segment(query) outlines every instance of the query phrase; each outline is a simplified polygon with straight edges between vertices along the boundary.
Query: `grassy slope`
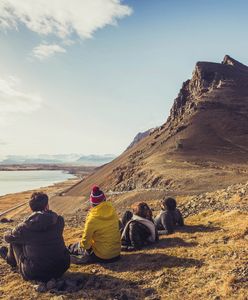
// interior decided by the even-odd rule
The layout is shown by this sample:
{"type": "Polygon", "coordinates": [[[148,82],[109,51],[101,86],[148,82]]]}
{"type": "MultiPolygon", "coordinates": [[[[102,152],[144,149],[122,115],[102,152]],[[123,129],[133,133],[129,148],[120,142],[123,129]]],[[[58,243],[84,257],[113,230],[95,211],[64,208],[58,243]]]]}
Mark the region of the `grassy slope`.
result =
{"type": "MultiPolygon", "coordinates": [[[[99,265],[81,266],[72,265],[66,276],[78,276],[84,278],[86,283],[84,290],[70,295],[63,295],[64,299],[119,299],[124,293],[131,299],[154,299],[158,298],[167,299],[247,299],[247,281],[242,282],[244,275],[238,275],[238,270],[235,274],[235,269],[244,267],[248,260],[247,245],[247,213],[235,210],[227,212],[207,210],[195,215],[191,216],[186,219],[187,226],[182,230],[170,236],[162,236],[158,245],[135,253],[124,254],[121,260],[117,263],[104,266],[99,265]]],[[[4,262],[0,260],[0,297],[4,299],[51,299],[52,295],[48,293],[42,294],[36,293],[32,284],[22,280],[18,274],[12,273],[4,262]]],[[[67,227],[65,231],[66,244],[76,241],[80,238],[82,228],[78,227],[67,227]]],[[[0,237],[10,225],[1,224],[0,229],[0,237]]]]}

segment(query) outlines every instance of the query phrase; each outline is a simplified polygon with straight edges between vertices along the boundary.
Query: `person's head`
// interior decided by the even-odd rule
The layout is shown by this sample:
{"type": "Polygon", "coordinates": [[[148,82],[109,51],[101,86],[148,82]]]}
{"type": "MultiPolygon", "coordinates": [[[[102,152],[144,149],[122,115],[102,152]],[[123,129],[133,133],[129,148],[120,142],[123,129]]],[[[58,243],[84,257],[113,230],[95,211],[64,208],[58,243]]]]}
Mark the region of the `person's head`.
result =
{"type": "Polygon", "coordinates": [[[151,220],[152,218],[152,212],[148,205],[144,202],[139,202],[132,205],[133,214],[137,215],[137,216],[151,220]]]}
{"type": "Polygon", "coordinates": [[[93,206],[93,207],[98,205],[104,201],[106,201],[106,198],[103,192],[103,190],[102,192],[98,186],[93,186],[92,191],[91,189],[90,200],[89,198],[91,206],[93,206]]]}
{"type": "Polygon", "coordinates": [[[168,210],[175,210],[177,205],[176,202],[177,201],[173,198],[169,197],[170,198],[166,198],[162,201],[161,206],[161,208],[165,210],[167,209],[168,210]]]}
{"type": "Polygon", "coordinates": [[[40,211],[45,211],[49,209],[48,200],[48,195],[42,192],[34,192],[31,196],[31,198],[29,202],[29,205],[31,209],[33,212],[40,211]]]}

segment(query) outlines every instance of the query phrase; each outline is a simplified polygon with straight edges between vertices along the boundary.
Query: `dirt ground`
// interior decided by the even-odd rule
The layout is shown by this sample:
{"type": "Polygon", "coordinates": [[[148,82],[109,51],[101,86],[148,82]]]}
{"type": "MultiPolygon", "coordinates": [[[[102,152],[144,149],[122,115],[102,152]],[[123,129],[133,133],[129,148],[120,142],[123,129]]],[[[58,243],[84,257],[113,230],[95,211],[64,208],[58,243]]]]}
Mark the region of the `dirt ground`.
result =
{"type": "MultiPolygon", "coordinates": [[[[212,192],[212,194],[197,195],[195,201],[192,195],[178,198],[179,204],[186,207],[190,203],[215,198],[224,204],[220,207],[214,206],[210,209],[194,210],[194,203],[190,214],[185,220],[186,226],[170,236],[162,236],[157,244],[140,251],[131,253],[123,253],[120,261],[105,265],[96,264],[81,266],[71,265],[70,270],[63,276],[71,278],[81,278],[85,283],[83,289],[76,293],[69,294],[64,292],[60,294],[46,293],[36,293],[34,283],[23,281],[18,273],[11,271],[4,261],[0,260],[0,299],[7,299],[131,299],[216,299],[237,299],[244,300],[248,298],[248,213],[246,208],[247,202],[248,185],[242,185],[221,191],[212,192]],[[237,204],[237,201],[246,207],[242,210],[235,207],[227,209],[227,204],[237,204]],[[235,194],[230,194],[235,189],[235,194]],[[240,198],[234,198],[236,194],[240,198]]],[[[83,223],[79,217],[76,222],[70,215],[64,234],[67,245],[81,238],[83,223]]],[[[0,239],[4,232],[15,225],[17,219],[14,223],[6,224],[0,224],[0,239]]],[[[149,203],[154,207],[154,214],[157,213],[158,203],[154,200],[149,203]]],[[[117,199],[114,199],[114,204],[118,207],[117,199]]]]}

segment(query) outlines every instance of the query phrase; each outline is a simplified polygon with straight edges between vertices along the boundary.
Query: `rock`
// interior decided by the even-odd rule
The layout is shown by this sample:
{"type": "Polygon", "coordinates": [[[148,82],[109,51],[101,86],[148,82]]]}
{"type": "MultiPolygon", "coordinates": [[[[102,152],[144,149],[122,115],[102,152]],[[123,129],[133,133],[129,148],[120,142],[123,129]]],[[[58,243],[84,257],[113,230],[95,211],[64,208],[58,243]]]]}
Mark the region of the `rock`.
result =
{"type": "Polygon", "coordinates": [[[124,293],[118,298],[121,300],[128,300],[128,296],[124,293]]]}
{"type": "Polygon", "coordinates": [[[57,296],[55,296],[50,299],[52,300],[64,300],[67,298],[65,296],[61,295],[57,296]]]}
{"type": "Polygon", "coordinates": [[[56,286],[57,290],[60,291],[64,289],[65,285],[65,281],[61,279],[62,280],[59,280],[57,281],[56,286]]]}
{"type": "Polygon", "coordinates": [[[66,286],[70,288],[76,288],[77,286],[77,281],[70,279],[66,279],[65,282],[66,286]]]}
{"type": "Polygon", "coordinates": [[[10,223],[15,222],[11,219],[5,218],[1,218],[3,219],[0,219],[0,223],[10,223]]]}
{"type": "Polygon", "coordinates": [[[145,296],[148,297],[146,296],[151,296],[154,292],[155,291],[151,288],[147,288],[145,291],[145,296]]]}
{"type": "Polygon", "coordinates": [[[41,293],[47,292],[47,288],[45,283],[40,283],[40,284],[35,286],[35,288],[36,292],[41,293]]]}
{"type": "Polygon", "coordinates": [[[95,288],[98,289],[101,287],[101,283],[98,281],[96,282],[95,283],[95,288]]]}
{"type": "Polygon", "coordinates": [[[98,270],[96,269],[93,269],[92,268],[91,273],[95,274],[98,273],[98,270]]]}
{"type": "Polygon", "coordinates": [[[51,280],[47,282],[46,286],[47,290],[50,290],[55,288],[57,283],[56,284],[56,280],[55,279],[51,279],[51,280]]]}

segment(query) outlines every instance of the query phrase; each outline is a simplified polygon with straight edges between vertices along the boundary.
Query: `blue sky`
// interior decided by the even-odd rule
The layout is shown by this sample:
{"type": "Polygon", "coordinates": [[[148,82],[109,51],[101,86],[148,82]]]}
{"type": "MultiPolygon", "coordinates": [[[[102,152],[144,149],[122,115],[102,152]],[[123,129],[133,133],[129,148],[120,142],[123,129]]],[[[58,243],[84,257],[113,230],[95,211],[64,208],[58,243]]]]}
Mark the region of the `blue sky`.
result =
{"type": "Polygon", "coordinates": [[[196,62],[200,60],[220,62],[226,53],[248,65],[247,13],[248,5],[247,1],[229,0],[218,1],[180,0],[135,0],[131,1],[97,0],[36,0],[36,5],[30,0],[1,0],[0,6],[0,157],[8,154],[73,153],[109,153],[120,154],[127,146],[138,132],[160,125],[165,122],[172,104],[183,82],[190,77],[196,62]],[[50,23],[43,10],[55,19],[50,23]],[[10,8],[10,13],[6,16],[6,8],[10,8]]]}

